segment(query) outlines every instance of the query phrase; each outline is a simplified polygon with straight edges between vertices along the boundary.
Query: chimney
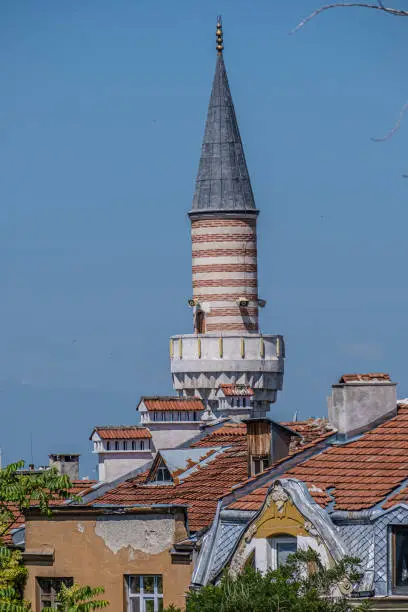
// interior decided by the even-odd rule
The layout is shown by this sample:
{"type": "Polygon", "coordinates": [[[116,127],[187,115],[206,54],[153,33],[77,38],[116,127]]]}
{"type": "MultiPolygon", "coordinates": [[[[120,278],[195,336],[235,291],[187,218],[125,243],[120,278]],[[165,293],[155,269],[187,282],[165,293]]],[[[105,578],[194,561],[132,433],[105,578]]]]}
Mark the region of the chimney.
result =
{"type": "Polygon", "coordinates": [[[62,475],[67,475],[71,481],[79,480],[79,454],[49,454],[49,468],[56,468],[58,472],[62,475]]]}
{"type": "Polygon", "coordinates": [[[344,375],[340,378],[339,383],[332,386],[332,395],[328,399],[328,412],[329,420],[338,431],[338,438],[345,440],[371,429],[397,414],[396,383],[391,381],[389,374],[381,373],[370,373],[368,374],[352,374],[344,375]]]}
{"type": "Polygon", "coordinates": [[[254,476],[264,471],[266,468],[289,455],[290,445],[293,436],[300,437],[298,433],[273,421],[268,418],[252,418],[243,420],[247,427],[248,459],[248,473],[249,477],[254,476]]]}

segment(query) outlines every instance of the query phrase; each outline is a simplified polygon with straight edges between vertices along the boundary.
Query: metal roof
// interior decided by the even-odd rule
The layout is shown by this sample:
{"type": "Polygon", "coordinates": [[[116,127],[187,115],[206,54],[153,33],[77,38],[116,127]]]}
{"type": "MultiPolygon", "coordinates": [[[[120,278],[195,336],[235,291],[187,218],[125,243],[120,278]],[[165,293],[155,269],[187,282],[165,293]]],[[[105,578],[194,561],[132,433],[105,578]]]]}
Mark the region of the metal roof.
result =
{"type": "Polygon", "coordinates": [[[217,56],[216,68],[209,105],[192,209],[190,215],[212,212],[220,212],[257,213],[256,208],[233,102],[229,86],[227,74],[222,53],[217,56]]]}
{"type": "Polygon", "coordinates": [[[223,450],[219,447],[205,447],[207,448],[172,449],[160,450],[159,453],[166,465],[172,475],[178,475],[189,470],[199,464],[206,463],[213,460],[217,455],[218,451],[223,450]]]}

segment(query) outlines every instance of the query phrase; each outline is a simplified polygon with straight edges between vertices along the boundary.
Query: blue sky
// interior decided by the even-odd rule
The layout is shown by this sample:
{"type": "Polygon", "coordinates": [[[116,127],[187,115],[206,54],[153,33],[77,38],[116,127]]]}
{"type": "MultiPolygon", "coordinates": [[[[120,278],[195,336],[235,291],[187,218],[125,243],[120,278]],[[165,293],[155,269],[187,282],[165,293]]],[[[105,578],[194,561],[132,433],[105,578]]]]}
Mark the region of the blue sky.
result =
{"type": "Polygon", "coordinates": [[[39,2],[3,0],[0,6],[0,288],[0,403],[2,415],[0,442],[5,462],[23,457],[44,465],[49,452],[82,452],[83,475],[95,476],[88,437],[95,424],[130,424],[136,421],[135,406],[140,395],[171,393],[168,354],[169,335],[191,331],[191,313],[185,302],[191,293],[189,223],[186,215],[191,203],[215,61],[214,32],[217,13],[223,13],[226,62],[258,208],[260,295],[268,301],[260,322],[265,333],[283,333],[288,347],[284,388],[272,412],[277,419],[325,414],[330,385],[345,371],[388,371],[399,384],[399,396],[408,395],[406,365],[408,290],[406,282],[407,182],[400,175],[408,170],[408,124],[388,143],[373,143],[369,138],[382,135],[392,126],[408,94],[405,58],[407,53],[406,21],[371,11],[339,9],[322,15],[292,37],[288,33],[301,18],[317,7],[316,0],[208,0],[204,2],[173,0],[43,0],[39,2]]]}

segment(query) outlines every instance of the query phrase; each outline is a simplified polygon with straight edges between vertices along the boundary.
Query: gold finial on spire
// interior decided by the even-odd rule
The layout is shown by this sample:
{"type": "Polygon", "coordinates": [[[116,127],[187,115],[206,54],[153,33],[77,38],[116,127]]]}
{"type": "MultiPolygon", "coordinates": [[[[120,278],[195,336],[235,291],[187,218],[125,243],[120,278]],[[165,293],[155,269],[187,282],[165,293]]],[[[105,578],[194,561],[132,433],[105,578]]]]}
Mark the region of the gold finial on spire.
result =
{"type": "Polygon", "coordinates": [[[217,16],[217,22],[216,39],[217,43],[216,47],[218,55],[221,55],[224,48],[223,43],[223,35],[222,24],[222,20],[221,16],[217,16]]]}

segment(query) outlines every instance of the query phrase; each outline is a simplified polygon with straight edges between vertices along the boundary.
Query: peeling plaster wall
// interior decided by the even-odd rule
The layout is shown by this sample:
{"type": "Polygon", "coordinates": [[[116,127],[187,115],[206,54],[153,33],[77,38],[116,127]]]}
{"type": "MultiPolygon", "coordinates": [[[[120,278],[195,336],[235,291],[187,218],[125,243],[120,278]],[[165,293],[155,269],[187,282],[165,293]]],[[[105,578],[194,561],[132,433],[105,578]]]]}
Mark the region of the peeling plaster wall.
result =
{"type": "Polygon", "coordinates": [[[117,516],[99,517],[96,522],[95,529],[95,534],[103,539],[106,546],[115,554],[124,548],[130,548],[154,555],[161,553],[170,547],[174,541],[175,531],[175,523],[172,516],[164,517],[161,515],[138,515],[138,520],[124,516],[117,516]]]}
{"type": "Polygon", "coordinates": [[[120,515],[98,515],[91,513],[68,514],[55,512],[52,519],[26,517],[26,551],[54,550],[54,562],[42,562],[40,559],[27,563],[29,574],[25,590],[25,598],[32,603],[33,611],[38,612],[37,599],[37,577],[72,577],[77,583],[105,587],[105,598],[110,602],[109,611],[119,612],[124,610],[124,584],[126,575],[155,574],[163,576],[164,608],[172,604],[183,609],[185,605],[185,596],[191,580],[192,566],[189,559],[174,562],[170,554],[172,545],[186,537],[184,513],[178,509],[172,512],[139,513],[120,515]]]}

